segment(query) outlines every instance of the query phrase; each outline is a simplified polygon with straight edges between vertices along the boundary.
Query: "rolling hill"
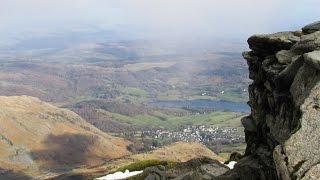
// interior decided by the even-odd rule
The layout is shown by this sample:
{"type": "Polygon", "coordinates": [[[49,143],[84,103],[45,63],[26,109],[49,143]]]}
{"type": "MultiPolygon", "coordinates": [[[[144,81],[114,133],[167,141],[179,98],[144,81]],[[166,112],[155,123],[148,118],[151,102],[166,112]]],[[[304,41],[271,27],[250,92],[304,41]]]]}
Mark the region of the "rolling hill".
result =
{"type": "Polygon", "coordinates": [[[51,173],[57,173],[71,170],[77,167],[85,167],[96,166],[112,159],[119,158],[130,154],[127,148],[130,142],[114,137],[102,132],[88,123],[75,113],[69,110],[55,107],[36,98],[27,96],[14,96],[8,97],[0,95],[0,179],[6,178],[25,179],[51,173]]]}

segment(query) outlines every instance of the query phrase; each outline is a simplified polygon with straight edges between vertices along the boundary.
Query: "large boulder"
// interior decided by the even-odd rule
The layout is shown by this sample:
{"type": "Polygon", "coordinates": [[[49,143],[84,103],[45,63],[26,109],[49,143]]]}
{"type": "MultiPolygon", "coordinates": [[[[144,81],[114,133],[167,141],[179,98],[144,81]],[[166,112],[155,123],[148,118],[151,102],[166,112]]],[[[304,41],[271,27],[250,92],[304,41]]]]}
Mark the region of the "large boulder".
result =
{"type": "Polygon", "coordinates": [[[314,51],[315,50],[320,50],[320,31],[310,34],[301,36],[301,40],[294,45],[291,50],[292,51],[296,54],[302,55],[302,54],[314,51]]]}
{"type": "Polygon", "coordinates": [[[308,53],[304,54],[304,58],[306,62],[307,63],[312,66],[318,69],[319,71],[320,69],[320,51],[315,51],[308,53]]]}
{"type": "Polygon", "coordinates": [[[303,33],[308,34],[313,33],[317,31],[320,31],[320,21],[316,22],[309,24],[302,28],[303,33]]]}
{"type": "Polygon", "coordinates": [[[268,54],[277,52],[281,50],[289,50],[294,44],[300,40],[300,34],[297,32],[281,32],[277,33],[268,35],[255,35],[249,38],[248,41],[249,47],[253,50],[264,54],[268,54]]]}

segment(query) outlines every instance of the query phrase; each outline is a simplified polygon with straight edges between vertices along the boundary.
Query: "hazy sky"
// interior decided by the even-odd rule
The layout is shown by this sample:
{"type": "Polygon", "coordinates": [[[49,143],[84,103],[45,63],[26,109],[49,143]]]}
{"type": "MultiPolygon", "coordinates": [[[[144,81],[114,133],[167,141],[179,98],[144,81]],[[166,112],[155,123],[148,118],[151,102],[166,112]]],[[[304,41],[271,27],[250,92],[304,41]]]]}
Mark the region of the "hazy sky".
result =
{"type": "Polygon", "coordinates": [[[0,29],[13,31],[19,29],[31,27],[66,27],[76,25],[90,26],[90,25],[115,27],[116,26],[126,27],[128,31],[137,31],[164,35],[185,36],[195,35],[212,36],[247,36],[254,33],[265,33],[279,31],[296,29],[308,23],[315,21],[320,20],[320,0],[208,0],[0,0],[0,29]]]}

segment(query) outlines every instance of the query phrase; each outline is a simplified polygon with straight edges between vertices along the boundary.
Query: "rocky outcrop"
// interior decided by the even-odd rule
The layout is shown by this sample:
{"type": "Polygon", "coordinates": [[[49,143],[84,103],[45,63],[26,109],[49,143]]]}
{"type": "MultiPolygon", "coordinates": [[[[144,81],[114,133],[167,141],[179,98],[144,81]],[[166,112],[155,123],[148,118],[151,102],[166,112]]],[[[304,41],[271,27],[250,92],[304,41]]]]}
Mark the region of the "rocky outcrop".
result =
{"type": "Polygon", "coordinates": [[[163,166],[157,166],[146,168],[143,173],[136,176],[130,179],[141,180],[164,180],[168,179],[179,180],[195,180],[206,179],[208,180],[215,179],[230,169],[225,165],[221,164],[219,161],[204,157],[192,159],[186,162],[176,164],[172,167],[167,168],[163,166]]]}
{"type": "Polygon", "coordinates": [[[225,179],[296,179],[320,179],[320,21],[306,26],[301,31],[277,33],[268,35],[254,35],[247,40],[252,51],[243,53],[243,57],[248,61],[250,77],[253,81],[249,87],[251,115],[241,120],[245,130],[247,147],[244,157],[237,164],[234,170],[228,172],[220,178],[225,179]]]}

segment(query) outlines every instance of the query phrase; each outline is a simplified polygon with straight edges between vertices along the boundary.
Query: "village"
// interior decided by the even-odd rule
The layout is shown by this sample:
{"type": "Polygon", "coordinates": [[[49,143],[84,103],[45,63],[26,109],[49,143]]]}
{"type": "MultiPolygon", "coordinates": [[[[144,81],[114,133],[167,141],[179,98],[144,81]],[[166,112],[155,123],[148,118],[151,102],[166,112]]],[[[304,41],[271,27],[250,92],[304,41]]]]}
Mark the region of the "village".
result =
{"type": "Polygon", "coordinates": [[[214,143],[217,144],[229,144],[244,143],[245,139],[244,134],[237,128],[216,127],[210,126],[206,126],[187,126],[175,131],[165,130],[160,129],[156,130],[151,130],[143,131],[141,135],[142,138],[151,138],[160,141],[166,140],[177,141],[193,142],[197,142],[201,143],[205,145],[214,143]]]}

